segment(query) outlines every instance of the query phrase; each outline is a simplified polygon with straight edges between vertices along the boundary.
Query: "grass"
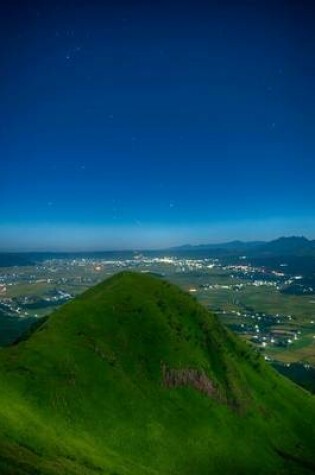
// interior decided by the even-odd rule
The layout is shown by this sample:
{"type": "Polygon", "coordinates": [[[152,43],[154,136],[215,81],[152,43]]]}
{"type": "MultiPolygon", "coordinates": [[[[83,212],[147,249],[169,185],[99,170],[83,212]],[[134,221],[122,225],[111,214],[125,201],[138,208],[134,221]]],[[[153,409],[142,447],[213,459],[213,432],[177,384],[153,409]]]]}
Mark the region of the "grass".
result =
{"type": "MultiPolygon", "coordinates": [[[[244,283],[244,280],[232,279],[229,271],[218,269],[210,269],[201,272],[193,271],[186,273],[177,273],[167,265],[151,265],[158,272],[165,272],[170,280],[186,290],[192,287],[196,287],[199,291],[195,294],[200,302],[214,310],[220,309],[227,311],[244,311],[244,305],[251,307],[256,311],[274,314],[278,313],[282,315],[293,314],[294,320],[286,323],[286,329],[294,328],[302,331],[302,336],[307,335],[310,331],[315,330],[315,326],[309,328],[311,320],[314,320],[314,299],[310,296],[295,296],[282,294],[274,288],[266,287],[248,287],[240,292],[222,289],[218,290],[204,290],[198,286],[206,283],[228,285],[240,282],[244,283]]],[[[62,285],[63,289],[75,295],[84,291],[90,284],[86,282],[79,283],[77,277],[106,278],[108,273],[116,272],[116,268],[112,266],[107,266],[99,272],[95,271],[94,266],[88,264],[87,267],[66,267],[53,272],[48,269],[43,274],[38,274],[38,277],[66,278],[71,280],[62,285]]],[[[280,362],[289,359],[293,361],[308,361],[314,365],[313,349],[311,342],[307,342],[302,351],[294,345],[288,351],[284,348],[273,350],[273,356],[277,356],[280,362]]],[[[29,284],[25,282],[8,287],[8,296],[19,296],[32,295],[41,296],[57,284],[39,283],[29,284]]],[[[31,316],[43,316],[55,311],[55,306],[42,309],[32,309],[28,311],[31,316]]],[[[32,267],[21,267],[16,270],[11,268],[3,270],[7,273],[18,272],[26,275],[33,272],[32,267]]],[[[239,318],[231,323],[247,323],[239,318]]],[[[18,335],[20,322],[18,320],[16,326],[16,335],[18,335]]],[[[0,337],[0,343],[7,340],[0,337]]],[[[139,270],[149,269],[146,267],[140,267],[139,270]]],[[[227,316],[222,320],[227,324],[227,316]]]]}
{"type": "Polygon", "coordinates": [[[15,346],[0,350],[0,473],[57,475],[70,474],[153,475],[168,474],[172,475],[247,474],[309,473],[306,466],[312,459],[315,408],[312,396],[276,373],[245,343],[235,337],[221,325],[217,318],[180,289],[158,278],[126,272],[117,275],[81,295],[55,312],[27,338],[15,346]],[[215,387],[215,395],[212,399],[187,384],[168,389],[163,383],[162,365],[176,369],[193,369],[204,372],[215,387]],[[291,454],[295,459],[288,459],[284,454],[291,454]]]}

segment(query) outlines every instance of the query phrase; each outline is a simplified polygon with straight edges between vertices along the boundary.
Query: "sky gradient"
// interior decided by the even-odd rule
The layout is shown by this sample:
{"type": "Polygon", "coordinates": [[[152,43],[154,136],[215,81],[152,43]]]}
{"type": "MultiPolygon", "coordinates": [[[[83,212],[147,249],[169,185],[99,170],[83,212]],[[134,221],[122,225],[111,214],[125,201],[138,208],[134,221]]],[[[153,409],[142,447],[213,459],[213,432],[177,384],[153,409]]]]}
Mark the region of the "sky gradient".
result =
{"type": "Polygon", "coordinates": [[[315,55],[314,8],[310,2],[220,2],[176,4],[133,1],[97,2],[70,1],[66,2],[28,2],[17,7],[12,1],[1,9],[1,85],[0,200],[1,206],[0,249],[10,250],[154,248],[177,244],[226,241],[232,239],[271,239],[280,235],[302,234],[315,239],[315,158],[315,55]]]}

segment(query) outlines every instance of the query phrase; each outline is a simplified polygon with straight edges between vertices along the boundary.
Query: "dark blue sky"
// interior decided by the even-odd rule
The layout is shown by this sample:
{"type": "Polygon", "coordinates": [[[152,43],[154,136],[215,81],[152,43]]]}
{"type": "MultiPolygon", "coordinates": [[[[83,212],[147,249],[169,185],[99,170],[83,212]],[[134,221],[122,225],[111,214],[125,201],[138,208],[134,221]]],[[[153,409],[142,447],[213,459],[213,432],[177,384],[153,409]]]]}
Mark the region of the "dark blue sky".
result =
{"type": "Polygon", "coordinates": [[[315,56],[314,9],[309,2],[265,2],[245,1],[188,3],[131,1],[92,2],[27,2],[19,6],[10,1],[1,13],[1,69],[0,100],[1,108],[0,249],[92,249],[154,247],[192,242],[209,242],[233,239],[269,239],[281,234],[303,234],[315,238],[315,113],[315,56]]]}

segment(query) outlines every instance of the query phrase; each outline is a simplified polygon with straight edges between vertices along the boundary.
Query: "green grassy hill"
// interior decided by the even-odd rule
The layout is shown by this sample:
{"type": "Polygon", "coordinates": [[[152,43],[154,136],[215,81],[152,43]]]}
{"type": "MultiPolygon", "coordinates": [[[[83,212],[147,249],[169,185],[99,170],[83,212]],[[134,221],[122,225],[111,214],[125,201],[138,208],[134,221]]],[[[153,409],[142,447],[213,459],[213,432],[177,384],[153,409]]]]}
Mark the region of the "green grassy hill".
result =
{"type": "Polygon", "coordinates": [[[156,277],[132,273],[120,273],[86,292],[54,313],[20,342],[0,351],[0,473],[4,475],[69,474],[151,475],[168,474],[180,475],[239,474],[308,474],[315,470],[312,461],[315,440],[315,404],[312,396],[272,370],[258,355],[221,325],[218,320],[191,297],[176,287],[156,277]]]}

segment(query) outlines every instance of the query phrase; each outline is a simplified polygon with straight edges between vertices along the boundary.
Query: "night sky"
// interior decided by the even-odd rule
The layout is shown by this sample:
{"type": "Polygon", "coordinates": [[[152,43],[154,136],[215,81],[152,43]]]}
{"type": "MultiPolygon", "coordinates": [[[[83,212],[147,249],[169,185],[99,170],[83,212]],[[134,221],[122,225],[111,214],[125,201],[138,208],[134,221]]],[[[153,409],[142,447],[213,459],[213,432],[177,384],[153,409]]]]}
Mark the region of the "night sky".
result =
{"type": "Polygon", "coordinates": [[[311,2],[277,1],[189,2],[107,1],[91,2],[9,2],[1,10],[0,159],[0,249],[10,250],[155,248],[178,244],[216,242],[234,239],[267,239],[294,234],[315,238],[315,14],[311,2]]]}

